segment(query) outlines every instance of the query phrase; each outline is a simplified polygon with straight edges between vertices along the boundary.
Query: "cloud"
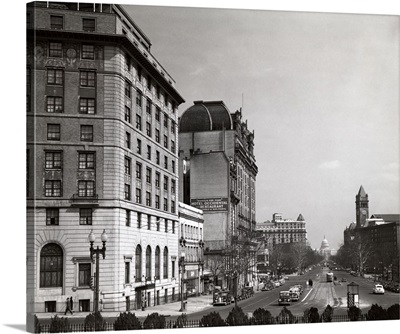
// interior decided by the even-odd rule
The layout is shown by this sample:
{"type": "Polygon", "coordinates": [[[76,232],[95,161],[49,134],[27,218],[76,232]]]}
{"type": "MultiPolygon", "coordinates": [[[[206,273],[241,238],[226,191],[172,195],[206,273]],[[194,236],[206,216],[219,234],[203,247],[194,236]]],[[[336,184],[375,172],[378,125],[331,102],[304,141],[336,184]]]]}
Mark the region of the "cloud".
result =
{"type": "Polygon", "coordinates": [[[340,162],[338,160],[334,160],[332,161],[328,161],[324,162],[321,164],[319,166],[320,169],[335,169],[339,167],[340,167],[340,162]]]}

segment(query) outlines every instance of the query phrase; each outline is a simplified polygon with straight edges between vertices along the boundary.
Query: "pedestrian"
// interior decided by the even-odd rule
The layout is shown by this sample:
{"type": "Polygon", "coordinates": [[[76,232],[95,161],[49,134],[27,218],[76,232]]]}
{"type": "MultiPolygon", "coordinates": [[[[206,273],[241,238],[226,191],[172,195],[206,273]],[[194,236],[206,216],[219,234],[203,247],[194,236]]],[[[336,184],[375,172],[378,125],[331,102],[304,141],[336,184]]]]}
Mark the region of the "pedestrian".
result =
{"type": "Polygon", "coordinates": [[[70,300],[68,297],[66,301],[66,306],[65,315],[66,315],[68,311],[72,314],[72,312],[70,306],[70,300]]]}
{"type": "Polygon", "coordinates": [[[70,309],[73,315],[73,299],[71,295],[70,300],[70,309]]]}

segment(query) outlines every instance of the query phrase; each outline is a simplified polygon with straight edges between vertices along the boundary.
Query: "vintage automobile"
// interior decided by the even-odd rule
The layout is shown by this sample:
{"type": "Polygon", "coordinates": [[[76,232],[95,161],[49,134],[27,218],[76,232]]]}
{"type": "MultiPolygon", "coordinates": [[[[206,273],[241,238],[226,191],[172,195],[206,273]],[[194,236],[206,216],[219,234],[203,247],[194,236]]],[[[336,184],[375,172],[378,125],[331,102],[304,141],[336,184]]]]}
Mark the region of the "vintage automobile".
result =
{"type": "Polygon", "coordinates": [[[290,292],[288,291],[281,291],[279,295],[279,297],[278,301],[279,305],[290,305],[291,301],[290,292]]]}
{"type": "Polygon", "coordinates": [[[213,301],[213,305],[227,305],[231,303],[232,301],[232,297],[229,291],[216,291],[214,292],[213,301]]]}
{"type": "Polygon", "coordinates": [[[384,287],[380,284],[376,284],[373,289],[373,293],[376,294],[384,294],[385,290],[384,292],[384,287]]]}
{"type": "Polygon", "coordinates": [[[291,287],[289,290],[291,301],[298,301],[300,297],[300,292],[299,288],[295,287],[291,287]]]}

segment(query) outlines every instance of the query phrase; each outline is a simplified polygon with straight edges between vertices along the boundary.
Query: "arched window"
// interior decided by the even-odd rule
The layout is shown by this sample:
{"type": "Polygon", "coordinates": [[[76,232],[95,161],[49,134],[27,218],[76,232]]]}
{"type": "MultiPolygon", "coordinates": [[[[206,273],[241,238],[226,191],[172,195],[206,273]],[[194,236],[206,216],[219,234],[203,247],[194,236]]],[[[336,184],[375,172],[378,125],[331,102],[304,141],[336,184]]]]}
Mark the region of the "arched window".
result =
{"type": "Polygon", "coordinates": [[[62,287],[63,273],[63,252],[60,246],[56,244],[52,243],[48,244],[42,248],[40,256],[40,287],[62,287]]]}
{"type": "Polygon", "coordinates": [[[141,281],[142,273],[142,249],[140,245],[137,245],[135,255],[135,280],[136,282],[140,282],[141,281]]]}
{"type": "Polygon", "coordinates": [[[156,279],[160,279],[160,250],[159,246],[157,246],[155,252],[155,273],[156,279]]]}
{"type": "Polygon", "coordinates": [[[168,278],[168,248],[166,247],[164,248],[163,259],[163,278],[168,278]]]}
{"type": "Polygon", "coordinates": [[[146,253],[146,280],[151,280],[151,247],[149,246],[147,246],[146,253]]]}

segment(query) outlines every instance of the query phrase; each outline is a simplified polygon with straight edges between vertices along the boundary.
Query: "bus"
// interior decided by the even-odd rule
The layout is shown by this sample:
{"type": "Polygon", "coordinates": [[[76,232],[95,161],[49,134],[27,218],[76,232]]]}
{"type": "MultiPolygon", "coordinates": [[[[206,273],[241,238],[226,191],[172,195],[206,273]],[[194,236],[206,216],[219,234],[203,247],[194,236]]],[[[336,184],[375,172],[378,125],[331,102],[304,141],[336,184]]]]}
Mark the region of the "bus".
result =
{"type": "Polygon", "coordinates": [[[333,282],[333,274],[332,272],[328,272],[326,275],[326,281],[329,282],[333,282]]]}

